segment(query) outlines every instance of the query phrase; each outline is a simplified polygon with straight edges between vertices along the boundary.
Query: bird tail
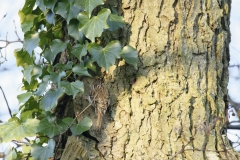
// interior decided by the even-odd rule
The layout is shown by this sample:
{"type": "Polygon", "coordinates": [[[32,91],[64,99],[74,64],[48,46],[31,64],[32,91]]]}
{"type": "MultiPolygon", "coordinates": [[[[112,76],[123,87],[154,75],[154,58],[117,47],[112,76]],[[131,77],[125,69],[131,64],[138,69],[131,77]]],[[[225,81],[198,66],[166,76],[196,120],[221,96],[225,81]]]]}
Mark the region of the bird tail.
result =
{"type": "Polygon", "coordinates": [[[103,115],[99,110],[97,110],[98,114],[97,115],[97,119],[96,128],[99,132],[101,129],[102,123],[102,119],[103,115]]]}

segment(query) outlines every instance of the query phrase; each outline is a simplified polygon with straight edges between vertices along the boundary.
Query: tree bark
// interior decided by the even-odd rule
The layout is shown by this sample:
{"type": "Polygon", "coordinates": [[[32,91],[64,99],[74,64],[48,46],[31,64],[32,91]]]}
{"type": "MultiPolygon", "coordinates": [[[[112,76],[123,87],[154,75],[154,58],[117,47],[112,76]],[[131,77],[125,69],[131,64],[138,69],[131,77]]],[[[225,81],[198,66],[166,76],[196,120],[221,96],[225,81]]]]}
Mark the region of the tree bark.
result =
{"type": "MultiPolygon", "coordinates": [[[[117,32],[121,41],[124,45],[128,43],[136,48],[139,52],[139,61],[137,70],[121,61],[117,62],[114,66],[110,67],[109,71],[104,78],[105,82],[109,89],[111,99],[111,103],[106,114],[103,119],[103,127],[100,134],[95,134],[93,130],[89,133],[97,139],[97,149],[101,154],[104,159],[198,159],[235,159],[238,155],[226,146],[225,141],[222,137],[222,129],[225,124],[225,105],[224,100],[227,96],[230,32],[229,25],[230,7],[231,1],[227,0],[139,0],[113,0],[106,2],[113,6],[118,8],[127,23],[121,32],[117,32]]],[[[81,116],[89,116],[91,112],[95,113],[93,108],[92,110],[81,116]]],[[[91,119],[95,122],[96,118],[92,113],[91,119]]]]}

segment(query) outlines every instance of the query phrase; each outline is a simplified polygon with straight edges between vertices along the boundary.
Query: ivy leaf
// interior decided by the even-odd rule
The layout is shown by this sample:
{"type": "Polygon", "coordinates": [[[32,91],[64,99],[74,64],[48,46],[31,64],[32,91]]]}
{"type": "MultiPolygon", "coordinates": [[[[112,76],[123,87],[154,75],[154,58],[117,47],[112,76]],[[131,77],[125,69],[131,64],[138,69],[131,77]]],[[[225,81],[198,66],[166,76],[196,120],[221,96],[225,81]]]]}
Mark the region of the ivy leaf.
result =
{"type": "Polygon", "coordinates": [[[73,95],[73,98],[75,98],[75,97],[79,92],[83,93],[84,91],[84,87],[83,82],[82,82],[78,80],[77,81],[70,83],[67,81],[63,81],[62,80],[61,85],[65,90],[64,92],[68,95],[73,95]]]}
{"type": "Polygon", "coordinates": [[[39,33],[40,43],[39,41],[39,46],[43,51],[48,44],[49,46],[52,40],[51,39],[53,35],[52,32],[48,32],[44,30],[43,30],[39,33]]]}
{"type": "Polygon", "coordinates": [[[121,58],[122,58],[129,64],[133,65],[135,68],[136,69],[137,69],[138,55],[138,51],[134,48],[129,45],[128,45],[126,46],[122,49],[122,50],[120,54],[121,58]]]}
{"type": "Polygon", "coordinates": [[[79,44],[75,45],[72,51],[70,52],[77,57],[80,62],[82,62],[82,57],[86,55],[87,54],[87,50],[85,45],[84,45],[79,44]]]}
{"type": "Polygon", "coordinates": [[[80,29],[78,29],[79,21],[76,19],[72,19],[69,24],[68,27],[68,34],[74,38],[74,39],[79,41],[81,44],[84,40],[84,36],[82,32],[78,30],[80,29]]]}
{"type": "Polygon", "coordinates": [[[116,58],[120,58],[119,57],[121,49],[121,45],[119,41],[115,40],[116,41],[112,41],[104,48],[103,48],[99,45],[95,43],[92,43],[88,45],[88,50],[92,56],[93,57],[93,61],[96,61],[100,67],[104,67],[107,71],[109,67],[115,63],[116,58]]]}
{"type": "Polygon", "coordinates": [[[72,68],[73,62],[72,61],[68,61],[68,63],[66,64],[58,63],[53,67],[56,67],[61,71],[67,70],[72,68]]]}
{"type": "Polygon", "coordinates": [[[114,14],[110,14],[110,15],[107,22],[109,27],[109,30],[112,31],[117,30],[115,29],[122,28],[123,27],[125,23],[124,24],[124,20],[122,16],[119,16],[114,14]]]}
{"type": "Polygon", "coordinates": [[[87,13],[85,12],[80,12],[77,17],[77,18],[79,21],[80,25],[79,26],[80,28],[90,20],[90,18],[89,18],[87,13]]]}
{"type": "Polygon", "coordinates": [[[58,90],[49,90],[44,96],[40,102],[40,106],[43,110],[48,111],[49,111],[55,107],[56,107],[58,100],[63,94],[63,89],[61,88],[56,89],[58,90]]]}
{"type": "Polygon", "coordinates": [[[30,84],[31,78],[31,76],[32,78],[31,73],[33,69],[33,66],[31,65],[24,67],[23,73],[24,77],[23,77],[28,83],[29,84],[30,84]]]}
{"type": "Polygon", "coordinates": [[[48,141],[48,145],[47,146],[43,146],[35,143],[30,147],[32,147],[31,149],[31,153],[33,157],[33,159],[42,160],[46,160],[51,157],[53,156],[54,152],[55,145],[55,141],[53,139],[49,139],[48,141]]]}
{"type": "MultiPolygon", "coordinates": [[[[73,118],[68,117],[63,119],[57,124],[61,127],[62,131],[62,132],[66,130],[70,125],[73,121],[73,118]]],[[[75,125],[75,122],[74,123],[75,125]]]]}
{"type": "Polygon", "coordinates": [[[57,14],[61,15],[62,17],[66,19],[66,20],[69,25],[69,21],[74,18],[77,17],[77,16],[81,9],[79,6],[72,3],[67,0],[62,1],[64,2],[59,2],[55,8],[57,14]]]}
{"type": "MultiPolygon", "coordinates": [[[[51,74],[54,73],[55,73],[54,70],[54,66],[52,65],[48,65],[47,68],[47,72],[51,74]]],[[[50,75],[49,76],[50,78],[50,75]]]]}
{"type": "Polygon", "coordinates": [[[49,63],[53,63],[54,60],[57,54],[53,54],[50,49],[46,49],[43,53],[45,59],[46,57],[46,59],[49,63]]]}
{"type": "Polygon", "coordinates": [[[83,8],[83,10],[87,12],[90,19],[91,16],[91,13],[92,11],[96,6],[104,4],[103,0],[76,0],[75,4],[76,3],[83,8]]]}
{"type": "Polygon", "coordinates": [[[24,86],[23,84],[22,90],[26,90],[30,91],[31,90],[35,90],[37,88],[38,82],[37,80],[32,78],[30,82],[30,85],[28,82],[24,81],[23,82],[24,86]]]}
{"type": "Polygon", "coordinates": [[[17,96],[17,98],[19,102],[19,104],[22,103],[26,103],[24,102],[28,101],[28,99],[32,96],[32,92],[26,92],[28,93],[24,93],[17,96]]]}
{"type": "Polygon", "coordinates": [[[107,21],[109,14],[110,16],[111,11],[108,9],[102,9],[98,14],[98,15],[91,18],[91,19],[79,30],[83,32],[85,36],[93,42],[95,42],[95,37],[100,37],[104,29],[110,28],[109,27],[106,21],[107,21]]]}
{"type": "Polygon", "coordinates": [[[38,103],[33,96],[31,97],[30,98],[26,103],[25,103],[23,108],[20,107],[19,110],[22,110],[24,112],[26,110],[32,110],[36,109],[39,110],[39,104],[38,103]]]}
{"type": "Polygon", "coordinates": [[[33,50],[36,48],[40,40],[39,35],[38,37],[38,32],[30,31],[29,31],[25,33],[24,36],[24,40],[23,49],[24,49],[31,55],[33,50]]]}
{"type": "Polygon", "coordinates": [[[40,83],[38,87],[36,92],[33,93],[38,96],[39,96],[43,95],[46,90],[47,86],[49,85],[48,82],[44,82],[40,83]]]}
{"type": "Polygon", "coordinates": [[[80,76],[92,76],[88,73],[87,68],[84,67],[79,65],[77,65],[73,67],[72,70],[73,72],[80,76]]]}
{"type": "Polygon", "coordinates": [[[54,7],[57,1],[58,0],[43,0],[44,4],[46,7],[47,8],[51,9],[52,11],[54,7]]]}
{"type": "Polygon", "coordinates": [[[44,4],[44,0],[36,0],[36,4],[44,13],[46,10],[46,8],[44,4]]]}
{"type": "Polygon", "coordinates": [[[41,76],[42,74],[42,67],[39,65],[34,65],[31,73],[32,77],[35,79],[41,76]]]}
{"type": "Polygon", "coordinates": [[[52,82],[53,83],[57,83],[58,87],[59,86],[61,78],[65,76],[66,76],[66,72],[64,71],[58,73],[57,72],[51,73],[50,78],[52,82]]]}
{"type": "Polygon", "coordinates": [[[67,43],[63,42],[59,39],[55,39],[54,41],[53,39],[52,45],[51,43],[50,48],[53,55],[54,53],[54,59],[52,60],[54,60],[57,54],[65,50],[67,46],[67,43]]]}
{"type": "MultiPolygon", "coordinates": [[[[52,31],[53,31],[52,33],[56,39],[57,37],[58,39],[63,37],[62,27],[61,23],[57,23],[54,27],[53,25],[52,31]]],[[[51,39],[52,41],[52,38],[51,39]]]]}
{"type": "Polygon", "coordinates": [[[47,49],[43,52],[44,56],[50,63],[53,62],[57,54],[65,50],[67,46],[67,43],[60,41],[62,40],[56,39],[54,40],[53,41],[50,46],[50,49],[47,49]]]}
{"type": "Polygon", "coordinates": [[[70,129],[73,135],[79,135],[88,130],[89,130],[92,125],[92,120],[90,118],[86,117],[80,122],[81,123],[75,124],[70,128],[70,129]]]}
{"type": "Polygon", "coordinates": [[[49,10],[46,16],[46,19],[48,23],[53,24],[55,25],[55,21],[54,16],[55,18],[55,13],[52,12],[52,10],[49,10]]]}
{"type": "Polygon", "coordinates": [[[27,121],[25,120],[30,119],[34,118],[33,114],[34,115],[33,113],[36,113],[38,110],[36,108],[32,110],[27,110],[23,112],[21,112],[20,117],[22,121],[27,121]]]}
{"type": "Polygon", "coordinates": [[[0,135],[1,139],[5,142],[6,142],[10,141],[14,139],[15,140],[21,140],[25,137],[28,137],[35,136],[37,125],[38,127],[39,121],[40,120],[34,119],[28,119],[26,122],[22,123],[16,120],[9,122],[5,122],[7,123],[0,124],[0,131],[1,129],[0,135]]]}
{"type": "Polygon", "coordinates": [[[90,69],[96,73],[97,72],[97,68],[96,67],[93,63],[93,61],[88,61],[86,65],[86,68],[90,69]]]}
{"type": "Polygon", "coordinates": [[[41,120],[37,128],[37,132],[40,132],[45,134],[50,138],[51,138],[56,135],[60,134],[59,131],[58,126],[54,125],[56,124],[51,123],[46,119],[42,119],[44,120],[41,120]]]}
{"type": "Polygon", "coordinates": [[[50,77],[51,76],[48,75],[44,76],[43,80],[41,83],[40,82],[36,92],[33,93],[38,96],[42,96],[46,90],[47,86],[49,85],[48,80],[49,82],[50,77]]]}
{"type": "Polygon", "coordinates": [[[21,21],[21,26],[22,30],[24,33],[28,31],[33,27],[34,21],[34,19],[38,16],[36,15],[31,14],[25,15],[22,11],[18,11],[20,12],[18,13],[21,21]]]}
{"type": "Polygon", "coordinates": [[[16,50],[14,51],[14,55],[16,59],[17,66],[21,66],[24,67],[32,64],[33,62],[33,60],[27,52],[22,49],[20,50],[16,50]]]}
{"type": "Polygon", "coordinates": [[[31,14],[33,10],[33,8],[35,4],[35,0],[26,0],[23,8],[22,9],[23,13],[27,15],[27,14],[31,14]]]}

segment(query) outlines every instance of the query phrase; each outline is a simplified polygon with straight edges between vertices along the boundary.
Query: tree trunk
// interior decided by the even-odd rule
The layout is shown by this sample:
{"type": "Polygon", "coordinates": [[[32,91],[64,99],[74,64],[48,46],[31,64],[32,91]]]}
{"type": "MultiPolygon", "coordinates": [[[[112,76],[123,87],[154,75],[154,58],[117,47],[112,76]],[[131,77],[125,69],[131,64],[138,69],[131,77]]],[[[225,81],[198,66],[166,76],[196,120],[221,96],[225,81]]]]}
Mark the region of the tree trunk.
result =
{"type": "MultiPolygon", "coordinates": [[[[139,56],[138,71],[121,60],[110,68],[108,73],[104,78],[105,82],[109,89],[111,99],[111,103],[106,114],[103,119],[103,128],[100,134],[90,131],[90,135],[96,138],[97,144],[96,149],[100,152],[99,157],[106,159],[183,159],[194,159],[198,160],[205,159],[233,159],[238,155],[230,150],[224,150],[227,148],[221,132],[225,124],[225,106],[224,99],[227,95],[230,31],[229,26],[230,5],[232,1],[226,0],[150,0],[108,0],[112,6],[117,7],[127,23],[119,35],[119,38],[123,44],[129,43],[139,51],[139,56]]],[[[94,113],[94,109],[91,109],[82,116],[89,116],[90,112],[94,113]]],[[[90,116],[94,123],[96,120],[96,116],[90,116]]],[[[67,152],[75,152],[73,148],[67,152]]],[[[97,158],[92,155],[88,157],[97,158]]]]}

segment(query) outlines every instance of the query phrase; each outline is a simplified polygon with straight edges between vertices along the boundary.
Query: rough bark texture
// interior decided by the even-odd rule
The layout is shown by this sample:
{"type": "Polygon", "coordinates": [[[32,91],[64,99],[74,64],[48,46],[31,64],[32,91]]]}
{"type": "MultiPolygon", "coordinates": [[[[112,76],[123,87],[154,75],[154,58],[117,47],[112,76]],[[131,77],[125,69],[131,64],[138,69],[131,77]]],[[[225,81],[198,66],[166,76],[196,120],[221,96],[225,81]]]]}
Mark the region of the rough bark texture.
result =
{"type": "MultiPolygon", "coordinates": [[[[204,159],[235,159],[236,153],[229,151],[224,151],[225,147],[222,140],[221,130],[225,122],[225,117],[224,113],[225,109],[224,99],[227,94],[228,72],[230,32],[229,25],[230,5],[231,1],[227,0],[121,0],[112,0],[107,2],[118,8],[127,23],[120,35],[123,44],[129,43],[139,51],[139,59],[138,70],[135,70],[132,66],[126,65],[124,61],[120,61],[114,66],[110,68],[108,73],[105,77],[105,82],[109,89],[111,100],[111,104],[106,115],[103,120],[103,126],[101,134],[96,134],[91,130],[90,134],[98,139],[97,148],[105,159],[193,159],[199,160],[204,159]]],[[[89,115],[95,121],[94,112],[93,108],[83,116],[89,115]]]]}

